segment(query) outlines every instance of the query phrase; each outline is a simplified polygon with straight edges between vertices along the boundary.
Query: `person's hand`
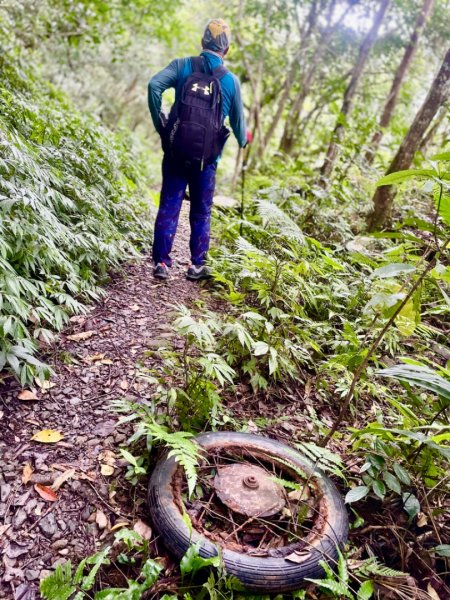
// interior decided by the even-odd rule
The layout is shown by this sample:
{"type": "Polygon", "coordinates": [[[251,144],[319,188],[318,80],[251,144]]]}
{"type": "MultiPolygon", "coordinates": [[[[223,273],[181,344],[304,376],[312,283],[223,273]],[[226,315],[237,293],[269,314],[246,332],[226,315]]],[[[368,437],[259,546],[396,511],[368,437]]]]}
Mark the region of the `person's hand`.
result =
{"type": "Polygon", "coordinates": [[[251,144],[253,140],[253,136],[252,132],[248,129],[247,128],[246,135],[247,144],[251,144]]]}

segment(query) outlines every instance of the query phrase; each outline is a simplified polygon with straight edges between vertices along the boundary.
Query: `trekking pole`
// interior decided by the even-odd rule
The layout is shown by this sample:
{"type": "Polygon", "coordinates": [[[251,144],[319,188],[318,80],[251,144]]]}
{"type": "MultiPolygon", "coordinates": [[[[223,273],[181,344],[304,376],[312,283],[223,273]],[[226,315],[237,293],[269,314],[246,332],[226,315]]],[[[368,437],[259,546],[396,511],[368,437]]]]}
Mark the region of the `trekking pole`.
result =
{"type": "Polygon", "coordinates": [[[241,173],[241,203],[240,214],[241,218],[239,234],[242,236],[243,230],[244,211],[245,199],[245,176],[247,168],[249,153],[249,144],[242,149],[243,157],[241,173]]]}

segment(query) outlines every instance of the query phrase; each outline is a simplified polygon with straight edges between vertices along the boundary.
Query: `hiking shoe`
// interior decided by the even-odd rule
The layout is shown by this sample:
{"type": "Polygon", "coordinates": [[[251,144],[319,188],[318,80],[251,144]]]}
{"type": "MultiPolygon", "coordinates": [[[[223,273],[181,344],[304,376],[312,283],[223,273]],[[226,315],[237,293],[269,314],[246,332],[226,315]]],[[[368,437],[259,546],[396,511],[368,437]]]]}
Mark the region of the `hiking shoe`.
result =
{"type": "Polygon", "coordinates": [[[186,276],[187,280],[196,281],[204,279],[208,279],[212,277],[210,268],[204,265],[191,265],[188,270],[186,276]]]}
{"type": "Polygon", "coordinates": [[[168,268],[166,264],[162,262],[163,263],[157,263],[153,271],[153,276],[156,278],[164,280],[168,278],[169,274],[169,272],[168,268]]]}

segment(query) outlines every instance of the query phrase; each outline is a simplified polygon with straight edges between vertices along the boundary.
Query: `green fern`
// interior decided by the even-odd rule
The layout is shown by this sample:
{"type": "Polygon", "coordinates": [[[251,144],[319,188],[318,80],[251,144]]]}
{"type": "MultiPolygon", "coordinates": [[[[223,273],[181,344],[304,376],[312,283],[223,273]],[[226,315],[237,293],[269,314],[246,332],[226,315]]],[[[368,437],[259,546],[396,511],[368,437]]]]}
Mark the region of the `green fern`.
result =
{"type": "Polygon", "coordinates": [[[171,433],[165,428],[154,421],[152,422],[147,421],[143,424],[143,428],[151,435],[153,441],[166,445],[169,449],[168,457],[174,457],[177,462],[183,467],[186,477],[188,486],[189,496],[193,495],[197,481],[197,469],[201,453],[201,447],[192,439],[194,434],[187,432],[177,432],[171,433]]]}

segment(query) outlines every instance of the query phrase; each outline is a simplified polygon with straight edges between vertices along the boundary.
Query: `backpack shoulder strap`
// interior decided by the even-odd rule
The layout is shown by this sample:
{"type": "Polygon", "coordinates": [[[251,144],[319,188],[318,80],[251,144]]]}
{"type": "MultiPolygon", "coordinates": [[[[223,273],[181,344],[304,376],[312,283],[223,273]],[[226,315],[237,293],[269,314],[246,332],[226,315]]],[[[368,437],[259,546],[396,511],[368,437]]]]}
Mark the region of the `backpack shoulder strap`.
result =
{"type": "Polygon", "coordinates": [[[193,72],[205,72],[204,64],[204,60],[202,56],[194,56],[196,57],[191,57],[191,61],[193,70],[193,72]]]}
{"type": "Polygon", "coordinates": [[[222,64],[221,64],[213,70],[213,75],[219,79],[220,81],[228,72],[229,74],[229,70],[222,64]]]}

